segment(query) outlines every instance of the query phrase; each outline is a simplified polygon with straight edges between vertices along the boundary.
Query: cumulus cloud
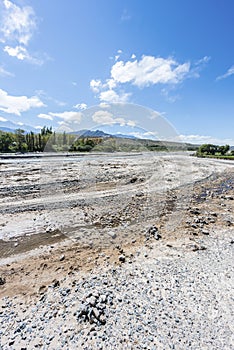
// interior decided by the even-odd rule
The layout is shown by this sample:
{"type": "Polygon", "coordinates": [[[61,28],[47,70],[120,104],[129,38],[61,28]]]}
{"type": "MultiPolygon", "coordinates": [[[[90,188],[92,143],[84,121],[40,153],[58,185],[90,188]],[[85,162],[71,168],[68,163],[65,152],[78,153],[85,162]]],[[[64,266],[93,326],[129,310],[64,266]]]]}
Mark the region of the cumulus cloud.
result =
{"type": "Polygon", "coordinates": [[[2,10],[0,14],[1,27],[0,30],[0,41],[5,45],[3,49],[9,56],[14,57],[21,61],[26,61],[33,64],[39,65],[43,64],[45,60],[50,58],[46,55],[44,53],[42,58],[38,58],[37,55],[32,55],[29,53],[27,48],[37,26],[37,21],[36,16],[32,7],[30,6],[19,6],[8,0],[2,0],[2,10]]]}
{"type": "Polygon", "coordinates": [[[232,75],[234,75],[234,65],[230,67],[226,73],[222,75],[217,77],[216,80],[221,80],[226,78],[232,75]]]}
{"type": "Polygon", "coordinates": [[[53,117],[51,115],[47,114],[44,114],[42,113],[38,115],[38,118],[49,120],[53,120],[53,117]]]}
{"type": "Polygon", "coordinates": [[[44,119],[53,120],[55,116],[56,117],[59,118],[63,120],[64,121],[60,123],[64,123],[64,122],[68,123],[72,122],[78,124],[80,123],[82,118],[82,114],[81,112],[73,111],[63,111],[65,112],[60,112],[56,113],[50,112],[47,114],[39,114],[38,117],[44,119]]]}
{"type": "Polygon", "coordinates": [[[110,108],[110,105],[108,103],[102,102],[99,104],[100,108],[106,109],[104,108],[110,108]]]}
{"type": "Polygon", "coordinates": [[[13,96],[9,95],[5,90],[0,89],[0,110],[6,113],[11,113],[20,116],[22,111],[23,112],[27,111],[32,108],[36,108],[43,107],[45,106],[43,102],[36,96],[29,97],[25,96],[13,96]]]}
{"type": "Polygon", "coordinates": [[[152,56],[143,56],[139,61],[137,60],[124,62],[122,61],[116,62],[112,67],[111,72],[111,76],[116,82],[121,83],[131,83],[139,87],[143,87],[156,84],[177,84],[182,81],[189,72],[190,68],[190,63],[188,62],[181,64],[179,64],[173,59],[156,58],[152,56]]]}
{"type": "Polygon", "coordinates": [[[116,91],[112,90],[108,90],[100,93],[99,98],[101,101],[111,103],[123,103],[127,102],[131,94],[129,93],[122,93],[118,94],[116,91]]]}
{"type": "Polygon", "coordinates": [[[208,143],[222,145],[228,144],[230,145],[234,145],[234,139],[222,139],[215,137],[207,135],[203,135],[194,134],[190,135],[179,135],[177,139],[175,140],[174,138],[174,141],[178,141],[183,142],[198,144],[206,144],[208,143]]]}
{"type": "Polygon", "coordinates": [[[91,90],[95,93],[98,93],[102,87],[102,83],[101,80],[97,80],[93,79],[90,81],[90,86],[91,90]]]}
{"type": "Polygon", "coordinates": [[[126,125],[131,126],[135,126],[135,122],[131,120],[125,120],[124,118],[120,118],[116,117],[111,113],[107,111],[98,111],[93,114],[92,119],[95,123],[100,124],[105,124],[109,125],[118,123],[119,124],[122,126],[126,125]]]}
{"type": "Polygon", "coordinates": [[[87,109],[87,104],[83,103],[79,103],[75,105],[72,107],[80,110],[84,110],[87,109]]]}
{"type": "Polygon", "coordinates": [[[3,0],[4,10],[3,9],[1,28],[1,32],[2,36],[1,40],[4,42],[9,41],[15,41],[20,44],[27,45],[32,36],[34,31],[36,28],[36,19],[34,11],[32,7],[28,6],[20,7],[8,0],[3,0]]]}
{"type": "Polygon", "coordinates": [[[25,47],[21,46],[12,47],[10,46],[5,46],[3,50],[4,52],[8,53],[8,55],[12,57],[16,57],[19,60],[24,61],[22,60],[29,61],[27,62],[34,64],[41,65],[45,62],[41,59],[39,59],[30,55],[25,47]]]}
{"type": "Polygon", "coordinates": [[[166,58],[143,55],[140,59],[137,59],[135,54],[132,54],[131,59],[126,61],[119,60],[112,65],[110,72],[110,77],[104,81],[97,79],[90,80],[90,87],[100,100],[106,102],[127,102],[132,95],[123,91],[123,86],[132,85],[141,88],[160,84],[166,86],[167,88],[176,86],[181,83],[186,79],[191,78],[199,78],[199,73],[202,68],[210,59],[207,55],[192,65],[189,61],[181,63],[177,62],[174,58],[166,58]]]}

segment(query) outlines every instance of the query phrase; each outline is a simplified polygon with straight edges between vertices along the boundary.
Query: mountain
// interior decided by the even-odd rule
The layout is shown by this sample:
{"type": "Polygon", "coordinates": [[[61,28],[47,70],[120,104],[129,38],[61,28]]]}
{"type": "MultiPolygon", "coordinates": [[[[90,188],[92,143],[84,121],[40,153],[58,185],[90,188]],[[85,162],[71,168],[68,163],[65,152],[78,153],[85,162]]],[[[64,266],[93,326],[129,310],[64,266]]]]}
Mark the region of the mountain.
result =
{"type": "Polygon", "coordinates": [[[111,137],[112,135],[106,133],[100,130],[95,130],[81,129],[83,130],[73,131],[75,132],[70,132],[70,134],[79,136],[80,137],[100,137],[102,138],[111,137]]]}
{"type": "Polygon", "coordinates": [[[135,139],[137,138],[135,136],[118,133],[114,134],[110,133],[107,133],[101,130],[94,130],[82,129],[84,130],[79,130],[74,132],[70,132],[70,134],[76,135],[80,137],[94,137],[107,138],[111,137],[118,138],[135,139]]]}
{"type": "Polygon", "coordinates": [[[115,134],[110,136],[112,136],[118,138],[125,138],[132,139],[136,139],[138,138],[132,135],[127,135],[119,133],[115,134]]]}
{"type": "Polygon", "coordinates": [[[15,132],[15,130],[20,128],[21,129],[25,130],[27,132],[33,131],[33,132],[37,133],[38,131],[39,130],[31,126],[25,124],[21,125],[15,123],[10,121],[0,121],[0,129],[1,131],[10,132],[15,132]]]}

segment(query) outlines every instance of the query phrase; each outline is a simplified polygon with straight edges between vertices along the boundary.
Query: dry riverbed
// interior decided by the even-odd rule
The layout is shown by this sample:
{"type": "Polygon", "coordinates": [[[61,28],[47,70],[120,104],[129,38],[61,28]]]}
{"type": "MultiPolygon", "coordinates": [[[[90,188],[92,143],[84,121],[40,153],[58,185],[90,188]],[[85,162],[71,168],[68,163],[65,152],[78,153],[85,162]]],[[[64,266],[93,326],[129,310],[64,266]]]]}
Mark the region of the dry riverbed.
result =
{"type": "Polygon", "coordinates": [[[187,155],[146,153],[130,155],[120,154],[26,160],[5,160],[1,162],[0,207],[0,316],[2,326],[0,330],[0,349],[180,349],[231,349],[233,316],[231,307],[233,300],[233,250],[234,168],[231,162],[194,158],[187,155]]]}

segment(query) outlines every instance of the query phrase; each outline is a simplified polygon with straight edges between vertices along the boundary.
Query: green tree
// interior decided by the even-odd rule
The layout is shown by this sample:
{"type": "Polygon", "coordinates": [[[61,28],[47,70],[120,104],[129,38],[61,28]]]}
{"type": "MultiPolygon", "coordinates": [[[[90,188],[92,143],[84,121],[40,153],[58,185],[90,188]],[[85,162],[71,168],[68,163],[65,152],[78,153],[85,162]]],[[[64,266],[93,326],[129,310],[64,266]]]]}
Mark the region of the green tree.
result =
{"type": "Polygon", "coordinates": [[[15,132],[15,138],[16,144],[15,151],[23,152],[27,151],[28,147],[26,141],[25,135],[24,133],[26,132],[22,129],[16,129],[15,132]]]}
{"type": "Polygon", "coordinates": [[[14,137],[12,133],[10,133],[0,132],[0,152],[7,152],[11,151],[11,147],[14,141],[14,137]]]}
{"type": "Polygon", "coordinates": [[[226,146],[219,146],[218,152],[222,155],[224,155],[230,150],[230,146],[228,145],[224,145],[226,146]]]}

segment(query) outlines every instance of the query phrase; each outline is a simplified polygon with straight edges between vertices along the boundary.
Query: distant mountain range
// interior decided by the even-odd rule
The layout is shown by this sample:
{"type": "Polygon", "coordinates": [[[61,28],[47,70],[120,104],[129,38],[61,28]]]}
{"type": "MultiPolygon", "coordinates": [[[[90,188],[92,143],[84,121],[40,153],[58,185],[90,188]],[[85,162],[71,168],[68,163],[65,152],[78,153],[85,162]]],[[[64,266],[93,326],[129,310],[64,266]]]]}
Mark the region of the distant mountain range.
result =
{"type": "MultiPolygon", "coordinates": [[[[84,129],[68,133],[80,137],[87,137],[108,138],[119,138],[137,140],[138,138],[132,135],[125,134],[119,133],[111,133],[105,132],[101,130],[95,130],[84,129]]],[[[16,129],[21,129],[25,130],[26,133],[32,132],[37,133],[40,131],[32,126],[30,126],[25,124],[21,125],[14,123],[10,121],[0,121],[0,131],[8,132],[12,132],[14,133],[16,129]]],[[[186,143],[184,144],[191,145],[196,147],[200,146],[196,144],[186,143]]],[[[230,150],[234,150],[234,146],[230,146],[230,150]]],[[[183,144],[183,141],[178,143],[183,144]]],[[[171,142],[171,144],[176,144],[173,142],[171,142]]],[[[168,144],[170,143],[169,141],[168,144]]]]}
{"type": "MultiPolygon", "coordinates": [[[[97,130],[93,130],[83,129],[78,131],[70,132],[70,134],[71,134],[84,137],[92,137],[109,138],[107,137],[125,138],[136,139],[136,136],[126,135],[119,133],[114,134],[103,132],[105,131],[97,130]]],[[[31,131],[38,134],[39,130],[31,126],[25,124],[21,125],[14,123],[10,121],[0,121],[0,130],[3,131],[8,132],[12,132],[14,133],[16,129],[21,129],[25,130],[26,133],[31,132],[31,131]]]]}
{"type": "Polygon", "coordinates": [[[85,129],[77,131],[73,132],[71,132],[69,133],[80,137],[96,137],[105,138],[112,137],[121,138],[125,138],[136,139],[136,137],[131,135],[125,135],[120,133],[114,134],[107,133],[103,131],[99,130],[92,130],[85,129]]]}
{"type": "Polygon", "coordinates": [[[14,123],[10,121],[0,121],[0,129],[1,131],[10,132],[15,132],[16,129],[22,129],[26,131],[27,132],[33,131],[34,133],[38,132],[38,129],[35,128],[31,126],[25,124],[21,125],[14,123]]]}

